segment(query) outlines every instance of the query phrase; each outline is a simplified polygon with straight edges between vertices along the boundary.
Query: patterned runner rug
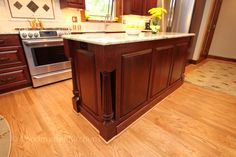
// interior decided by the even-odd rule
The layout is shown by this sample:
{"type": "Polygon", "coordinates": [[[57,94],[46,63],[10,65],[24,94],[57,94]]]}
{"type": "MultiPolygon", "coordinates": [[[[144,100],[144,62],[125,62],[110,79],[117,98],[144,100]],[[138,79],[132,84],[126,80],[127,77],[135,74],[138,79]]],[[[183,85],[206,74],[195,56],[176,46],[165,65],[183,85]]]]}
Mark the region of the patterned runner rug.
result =
{"type": "Polygon", "coordinates": [[[187,74],[185,78],[185,81],[200,86],[206,87],[215,90],[219,91],[232,95],[236,96],[236,64],[234,63],[221,62],[213,61],[208,61],[198,68],[187,74]]]}
{"type": "Polygon", "coordinates": [[[7,121],[4,117],[0,115],[0,157],[9,157],[10,153],[11,141],[11,134],[9,125],[7,121]]]}

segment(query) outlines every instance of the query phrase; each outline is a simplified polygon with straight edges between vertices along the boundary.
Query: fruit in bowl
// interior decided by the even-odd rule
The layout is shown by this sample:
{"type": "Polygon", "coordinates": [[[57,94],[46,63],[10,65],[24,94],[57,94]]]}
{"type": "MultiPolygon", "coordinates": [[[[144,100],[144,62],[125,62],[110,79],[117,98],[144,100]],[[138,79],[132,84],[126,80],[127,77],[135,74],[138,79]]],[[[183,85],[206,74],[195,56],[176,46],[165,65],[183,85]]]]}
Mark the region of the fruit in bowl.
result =
{"type": "Polygon", "coordinates": [[[136,35],[140,34],[143,29],[143,27],[138,25],[126,25],[126,29],[125,30],[128,35],[136,35]]]}

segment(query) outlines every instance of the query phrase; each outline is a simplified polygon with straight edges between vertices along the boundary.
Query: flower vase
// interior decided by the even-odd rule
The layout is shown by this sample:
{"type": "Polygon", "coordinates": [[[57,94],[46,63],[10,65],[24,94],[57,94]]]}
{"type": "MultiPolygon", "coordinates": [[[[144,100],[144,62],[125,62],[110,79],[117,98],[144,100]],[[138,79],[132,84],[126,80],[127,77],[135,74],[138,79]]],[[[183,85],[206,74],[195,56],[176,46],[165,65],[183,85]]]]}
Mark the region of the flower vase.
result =
{"type": "Polygon", "coordinates": [[[151,31],[152,29],[152,34],[155,34],[160,31],[160,19],[159,19],[155,17],[154,16],[151,20],[150,25],[151,31]]]}

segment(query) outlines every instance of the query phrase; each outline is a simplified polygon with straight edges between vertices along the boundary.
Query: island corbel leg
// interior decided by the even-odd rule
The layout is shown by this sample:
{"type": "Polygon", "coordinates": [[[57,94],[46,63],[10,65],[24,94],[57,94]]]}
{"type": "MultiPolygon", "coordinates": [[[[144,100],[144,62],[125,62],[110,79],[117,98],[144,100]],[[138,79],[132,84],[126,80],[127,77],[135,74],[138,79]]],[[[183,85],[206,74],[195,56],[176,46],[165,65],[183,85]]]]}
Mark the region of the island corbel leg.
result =
{"type": "Polygon", "coordinates": [[[74,60],[71,60],[72,69],[72,73],[73,89],[73,94],[74,96],[72,98],[73,109],[77,112],[80,112],[80,107],[79,109],[80,103],[80,99],[78,87],[78,83],[77,81],[78,79],[76,75],[75,68],[76,70],[76,65],[74,60]]]}
{"type": "Polygon", "coordinates": [[[116,128],[114,125],[114,113],[113,108],[114,110],[113,103],[112,90],[112,80],[111,82],[112,76],[111,78],[112,72],[102,72],[101,75],[101,80],[102,78],[101,84],[102,82],[102,97],[101,95],[102,101],[102,107],[103,115],[102,113],[103,123],[102,130],[100,133],[102,137],[108,141],[112,137],[116,135],[116,128]]]}
{"type": "Polygon", "coordinates": [[[103,111],[103,115],[104,125],[110,125],[108,124],[112,123],[114,114],[112,107],[113,106],[112,103],[112,97],[111,80],[111,73],[107,72],[103,72],[102,75],[102,97],[103,111]]]}

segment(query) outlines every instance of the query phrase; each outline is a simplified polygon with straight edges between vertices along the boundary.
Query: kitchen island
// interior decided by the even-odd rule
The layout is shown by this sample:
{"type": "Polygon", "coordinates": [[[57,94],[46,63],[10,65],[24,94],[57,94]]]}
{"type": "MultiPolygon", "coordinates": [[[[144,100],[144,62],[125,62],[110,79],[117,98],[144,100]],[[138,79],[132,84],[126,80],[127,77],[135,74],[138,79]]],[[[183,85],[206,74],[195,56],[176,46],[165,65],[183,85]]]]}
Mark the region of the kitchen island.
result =
{"type": "Polygon", "coordinates": [[[150,33],[142,33],[137,36],[129,36],[124,33],[115,33],[113,34],[93,34],[69,35],[63,36],[64,40],[65,50],[66,55],[71,59],[73,84],[73,91],[74,97],[72,98],[74,110],[81,113],[87,119],[99,130],[101,136],[108,141],[119,133],[143,114],[176,89],[183,83],[185,65],[187,60],[188,49],[191,39],[195,34],[171,33],[159,33],[154,35],[150,33]]]}

